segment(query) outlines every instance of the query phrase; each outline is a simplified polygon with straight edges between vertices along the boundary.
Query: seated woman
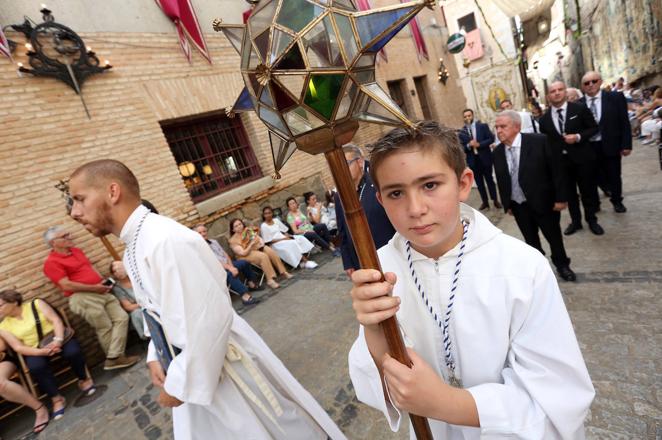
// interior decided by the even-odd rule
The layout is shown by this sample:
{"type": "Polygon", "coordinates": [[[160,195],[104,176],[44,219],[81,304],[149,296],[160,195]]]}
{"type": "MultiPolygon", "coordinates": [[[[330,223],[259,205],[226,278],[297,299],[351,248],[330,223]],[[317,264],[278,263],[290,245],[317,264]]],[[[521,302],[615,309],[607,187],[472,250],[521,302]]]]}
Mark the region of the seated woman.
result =
{"type": "Polygon", "coordinates": [[[330,232],[338,228],[335,221],[335,212],[333,222],[331,221],[328,208],[319,201],[315,193],[311,192],[304,193],[304,198],[306,205],[307,216],[312,224],[324,224],[330,232]]]}
{"type": "Polygon", "coordinates": [[[0,323],[0,335],[16,353],[23,355],[32,376],[37,382],[41,391],[46,393],[51,399],[53,404],[52,419],[57,420],[64,415],[66,403],[65,399],[59,392],[55,378],[49,364],[49,358],[59,353],[68,361],[79,380],[78,385],[85,395],[92,395],[96,390],[93,380],[86,375],[85,360],[77,340],[73,337],[64,343],[65,326],[55,310],[42,300],[38,299],[33,300],[40,320],[43,335],[54,333],[53,341],[43,348],[39,348],[39,340],[35,317],[32,308],[32,301],[24,304],[22,296],[19,292],[12,290],[5,290],[0,292],[0,315],[4,319],[0,323]]]}
{"type": "Polygon", "coordinates": [[[286,202],[288,209],[286,220],[290,226],[295,235],[302,235],[306,238],[325,250],[331,250],[334,256],[340,256],[339,251],[330,242],[330,235],[327,226],[322,223],[312,225],[306,216],[299,209],[299,205],[294,197],[289,197],[286,202]]]}
{"type": "Polygon", "coordinates": [[[281,259],[293,267],[299,266],[303,268],[313,269],[318,266],[315,262],[307,259],[306,254],[315,246],[303,236],[292,236],[287,234],[288,228],[278,219],[273,217],[273,209],[268,206],[263,208],[262,215],[263,222],[260,227],[260,233],[264,241],[277,252],[281,259]]]}
{"type": "Polygon", "coordinates": [[[0,338],[0,396],[8,401],[20,404],[30,408],[35,411],[35,421],[33,429],[33,433],[38,433],[44,430],[49,422],[49,416],[48,409],[27,390],[26,388],[10,379],[17,369],[15,361],[11,359],[7,352],[7,345],[4,339],[0,338]]]}
{"type": "Polygon", "coordinates": [[[122,308],[129,314],[132,325],[141,339],[145,340],[149,338],[145,334],[144,323],[144,319],[141,307],[137,303],[131,282],[123,266],[122,262],[113,262],[110,266],[110,272],[116,281],[111,291],[114,296],[116,296],[122,308]]]}
{"type": "Polygon", "coordinates": [[[264,273],[267,280],[267,285],[274,289],[280,288],[279,284],[275,281],[276,271],[287,279],[292,278],[292,275],[288,273],[282,261],[276,252],[264,243],[258,232],[254,230],[246,228],[244,222],[240,219],[236,218],[230,221],[230,235],[229,244],[236,257],[247,261],[260,267],[264,273]]]}

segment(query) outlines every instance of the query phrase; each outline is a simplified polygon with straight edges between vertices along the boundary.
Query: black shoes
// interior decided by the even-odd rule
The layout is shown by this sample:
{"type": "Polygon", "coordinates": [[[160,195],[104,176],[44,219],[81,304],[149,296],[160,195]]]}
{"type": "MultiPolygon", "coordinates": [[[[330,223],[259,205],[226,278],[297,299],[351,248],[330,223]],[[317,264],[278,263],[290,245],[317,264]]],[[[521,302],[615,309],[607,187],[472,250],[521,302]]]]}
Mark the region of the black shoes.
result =
{"type": "Polygon", "coordinates": [[[481,211],[487,209],[489,209],[489,204],[485,202],[484,202],[480,205],[479,210],[481,211]]]}
{"type": "Polygon", "coordinates": [[[495,208],[499,209],[503,209],[503,206],[501,204],[498,200],[494,200],[494,204],[495,208]]]}
{"type": "Polygon", "coordinates": [[[613,203],[614,211],[617,213],[625,213],[627,210],[628,209],[624,206],[622,202],[615,202],[613,203]]]}
{"type": "Polygon", "coordinates": [[[580,222],[580,224],[570,223],[563,233],[567,236],[571,235],[580,230],[584,228],[582,226],[580,222]]]}
{"type": "Polygon", "coordinates": [[[557,270],[562,279],[566,281],[572,281],[572,282],[576,281],[576,274],[571,270],[569,266],[564,266],[557,269],[557,270]]]}
{"type": "Polygon", "coordinates": [[[598,235],[603,235],[604,233],[604,229],[596,222],[598,221],[594,221],[589,223],[589,228],[593,234],[598,235]]]}

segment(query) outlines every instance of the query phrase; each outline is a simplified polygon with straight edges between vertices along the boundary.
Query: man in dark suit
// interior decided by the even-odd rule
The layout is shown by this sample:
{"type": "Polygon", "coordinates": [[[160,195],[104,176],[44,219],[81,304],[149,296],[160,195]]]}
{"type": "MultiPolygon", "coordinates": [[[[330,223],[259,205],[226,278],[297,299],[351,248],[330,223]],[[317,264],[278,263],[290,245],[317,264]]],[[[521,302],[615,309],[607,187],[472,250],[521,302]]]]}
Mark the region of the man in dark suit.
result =
{"type": "Polygon", "coordinates": [[[577,186],[581,195],[582,204],[584,209],[584,217],[593,233],[597,235],[604,235],[604,230],[598,223],[596,213],[598,209],[599,200],[595,178],[596,160],[595,152],[588,142],[590,138],[598,132],[598,127],[589,109],[584,104],[567,102],[565,83],[557,81],[550,84],[547,98],[550,105],[546,112],[540,120],[540,132],[547,135],[548,142],[555,148],[561,156],[561,163],[566,182],[566,193],[572,223],[564,230],[564,235],[571,235],[582,228],[581,212],[577,195],[577,186]]]}
{"type": "Polygon", "coordinates": [[[544,254],[538,232],[539,228],[550,245],[552,261],[561,277],[567,281],[576,281],[576,276],[569,266],[570,261],[565,252],[560,224],[560,213],[567,205],[565,193],[566,189],[562,174],[558,150],[549,145],[545,136],[540,134],[521,133],[521,116],[512,110],[504,110],[497,117],[495,126],[499,143],[493,152],[495,172],[500,195],[505,211],[514,215],[517,224],[527,244],[537,249],[544,254]]]}
{"type": "Polygon", "coordinates": [[[460,142],[464,148],[467,158],[467,163],[473,172],[482,203],[478,210],[489,209],[488,196],[485,187],[487,185],[490,197],[493,201],[496,208],[503,208],[497,198],[496,187],[492,177],[492,171],[493,165],[490,145],[494,143],[494,137],[488,125],[478,121],[474,121],[474,111],[466,108],[463,112],[463,117],[465,125],[459,133],[459,138],[460,142]]]}
{"type": "Polygon", "coordinates": [[[597,183],[609,196],[616,213],[626,213],[626,208],[622,202],[621,157],[629,155],[632,150],[632,137],[626,99],[622,93],[601,91],[602,79],[599,73],[594,71],[588,71],[582,79],[582,89],[585,95],[581,100],[591,111],[599,126],[599,133],[590,138],[589,142],[597,157],[597,183]]]}
{"type": "MultiPolygon", "coordinates": [[[[376,250],[388,243],[395,233],[395,230],[387,216],[383,207],[376,198],[376,190],[369,173],[369,162],[365,160],[363,153],[359,147],[354,144],[346,144],[342,148],[363,209],[366,215],[376,250]]],[[[334,197],[338,232],[341,242],[340,248],[344,269],[348,275],[361,267],[359,262],[346,221],[343,207],[337,192],[334,197]]]]}

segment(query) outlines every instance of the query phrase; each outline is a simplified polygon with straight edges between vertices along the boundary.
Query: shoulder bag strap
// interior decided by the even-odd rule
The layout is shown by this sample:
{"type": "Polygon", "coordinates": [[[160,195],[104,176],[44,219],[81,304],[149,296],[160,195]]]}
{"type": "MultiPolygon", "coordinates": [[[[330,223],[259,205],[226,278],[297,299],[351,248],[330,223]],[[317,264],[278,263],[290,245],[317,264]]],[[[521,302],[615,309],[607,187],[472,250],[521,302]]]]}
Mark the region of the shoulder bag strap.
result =
{"type": "Polygon", "coordinates": [[[38,340],[41,341],[43,338],[43,331],[39,314],[36,307],[36,303],[37,299],[33,299],[31,303],[31,306],[34,317],[37,332],[38,336],[38,340]]]}

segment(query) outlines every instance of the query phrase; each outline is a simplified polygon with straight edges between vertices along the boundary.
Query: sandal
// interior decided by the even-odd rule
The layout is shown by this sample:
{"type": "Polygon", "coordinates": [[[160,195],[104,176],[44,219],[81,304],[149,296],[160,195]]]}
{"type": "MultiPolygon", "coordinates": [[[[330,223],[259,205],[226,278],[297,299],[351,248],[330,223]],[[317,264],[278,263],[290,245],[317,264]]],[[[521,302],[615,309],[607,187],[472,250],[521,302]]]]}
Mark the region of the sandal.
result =
{"type": "Polygon", "coordinates": [[[242,298],[242,304],[246,306],[251,305],[253,305],[259,303],[259,302],[260,301],[253,297],[252,297],[247,300],[243,300],[242,298]]]}
{"type": "Polygon", "coordinates": [[[61,401],[63,405],[62,408],[56,411],[54,410],[52,414],[52,418],[53,420],[57,420],[61,419],[64,415],[66,406],[66,400],[63,396],[62,398],[57,401],[61,401]]]}
{"type": "MultiPolygon", "coordinates": [[[[36,434],[40,433],[46,428],[50,421],[50,417],[49,419],[42,423],[34,426],[32,432],[36,434]]],[[[43,404],[36,409],[34,409],[35,413],[46,406],[43,404]]]]}
{"type": "Polygon", "coordinates": [[[273,289],[277,289],[281,286],[279,284],[272,279],[271,279],[267,281],[266,284],[273,289]]]}
{"type": "Polygon", "coordinates": [[[95,386],[94,384],[89,387],[85,389],[81,390],[84,396],[89,396],[93,395],[96,391],[97,390],[96,385],[95,386]]]}

